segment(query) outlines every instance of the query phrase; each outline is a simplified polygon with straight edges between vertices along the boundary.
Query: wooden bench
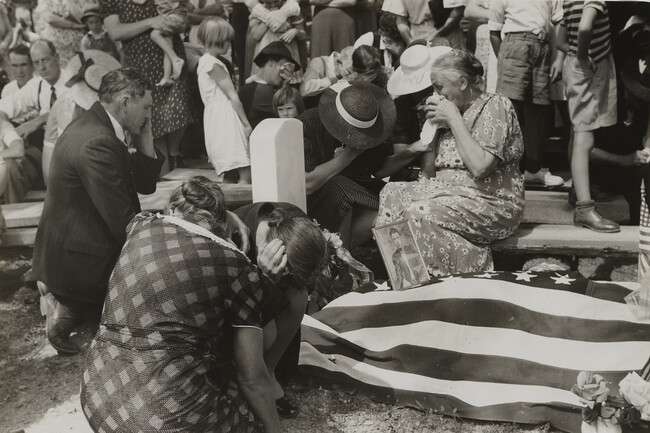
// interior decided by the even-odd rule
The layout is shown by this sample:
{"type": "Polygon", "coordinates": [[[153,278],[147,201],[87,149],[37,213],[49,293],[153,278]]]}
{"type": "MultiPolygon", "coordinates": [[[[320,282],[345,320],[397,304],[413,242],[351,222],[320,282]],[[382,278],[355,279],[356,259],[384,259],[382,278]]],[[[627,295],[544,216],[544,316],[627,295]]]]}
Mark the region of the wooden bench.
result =
{"type": "MultiPolygon", "coordinates": [[[[566,192],[542,191],[526,191],[527,204],[522,225],[512,237],[493,244],[493,251],[570,255],[568,256],[586,256],[636,255],[638,251],[638,227],[623,226],[621,233],[604,234],[572,226],[573,210],[567,202],[566,192]]],[[[306,209],[302,125],[296,119],[267,119],[258,126],[251,136],[251,150],[253,186],[244,186],[229,184],[222,185],[227,201],[234,207],[254,201],[286,201],[306,209]]],[[[2,207],[8,227],[2,237],[3,245],[33,245],[35,233],[43,203],[23,203],[14,209],[2,207]]],[[[180,184],[181,180],[195,174],[209,174],[204,169],[178,169],[165,176],[177,179],[159,183],[155,194],[140,197],[143,210],[160,210],[165,206],[172,191],[180,184]]],[[[603,215],[618,222],[628,222],[627,205],[619,198],[612,202],[598,204],[599,209],[603,215]]]]}
{"type": "MultiPolygon", "coordinates": [[[[2,205],[2,210],[7,228],[2,232],[2,243],[3,247],[20,246],[33,246],[37,228],[43,208],[44,202],[37,202],[2,205]]],[[[181,180],[167,181],[158,182],[156,192],[150,195],[139,195],[142,211],[159,211],[165,208],[173,191],[181,184],[181,180]]],[[[230,209],[239,207],[252,202],[252,185],[222,184],[221,186],[230,209]]]]}
{"type": "Polygon", "coordinates": [[[621,226],[621,233],[601,233],[571,225],[553,224],[522,224],[514,235],[504,240],[498,241],[492,244],[492,250],[496,252],[509,252],[587,257],[626,256],[634,256],[638,254],[639,248],[639,226],[621,226]]]}

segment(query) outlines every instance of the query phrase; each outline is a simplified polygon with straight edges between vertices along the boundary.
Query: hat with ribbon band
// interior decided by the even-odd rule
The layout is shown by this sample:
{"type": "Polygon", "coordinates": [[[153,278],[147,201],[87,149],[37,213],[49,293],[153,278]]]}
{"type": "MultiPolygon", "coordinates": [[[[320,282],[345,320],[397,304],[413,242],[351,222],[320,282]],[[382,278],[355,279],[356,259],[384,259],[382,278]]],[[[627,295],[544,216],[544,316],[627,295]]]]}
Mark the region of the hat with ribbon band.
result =
{"type": "Polygon", "coordinates": [[[112,56],[102,51],[96,50],[87,50],[82,52],[78,52],[76,56],[71,59],[66,66],[66,75],[72,77],[66,82],[66,86],[70,88],[69,94],[76,104],[85,109],[89,109],[93,103],[97,101],[97,95],[103,76],[109,72],[120,68],[121,64],[112,56]]]}
{"type": "Polygon", "coordinates": [[[358,82],[351,84],[346,81],[339,81],[324,92],[319,102],[319,112],[322,123],[331,135],[345,145],[357,149],[369,149],[375,147],[384,142],[392,131],[396,118],[396,111],[394,103],[386,91],[373,84],[365,82],[358,82]]]}

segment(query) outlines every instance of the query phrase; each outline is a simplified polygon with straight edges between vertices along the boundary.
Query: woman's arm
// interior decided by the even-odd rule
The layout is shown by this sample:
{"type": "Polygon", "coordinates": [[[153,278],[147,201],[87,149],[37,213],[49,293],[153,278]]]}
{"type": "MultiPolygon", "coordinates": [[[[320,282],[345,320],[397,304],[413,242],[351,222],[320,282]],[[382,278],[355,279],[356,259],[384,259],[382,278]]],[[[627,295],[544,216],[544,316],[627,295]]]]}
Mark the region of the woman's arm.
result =
{"type": "Polygon", "coordinates": [[[249,21],[249,32],[253,40],[259,42],[264,36],[269,29],[267,25],[259,19],[251,17],[249,21]]]}
{"type": "Polygon", "coordinates": [[[480,179],[489,175],[497,165],[500,160],[493,154],[487,151],[474,139],[463,118],[457,106],[452,102],[444,98],[439,100],[430,98],[425,109],[427,112],[427,117],[438,121],[446,122],[451,129],[456,141],[456,145],[462,160],[464,164],[474,176],[480,179]]]}
{"type": "Polygon", "coordinates": [[[263,351],[263,331],[257,328],[247,327],[234,327],[234,338],[233,345],[237,379],[241,390],[251,408],[263,424],[266,433],[275,433],[281,431],[281,426],[274,400],[271,391],[273,389],[267,368],[264,362],[263,351]]]}
{"type": "Polygon", "coordinates": [[[443,25],[437,32],[437,36],[445,37],[452,31],[458,28],[463,17],[463,13],[465,8],[464,6],[459,6],[452,9],[451,14],[443,25]]]}
{"type": "Polygon", "coordinates": [[[376,172],[372,174],[379,179],[395,174],[401,169],[409,164],[417,157],[427,152],[431,152],[432,148],[428,145],[425,145],[420,140],[408,145],[395,145],[400,150],[386,158],[382,167],[376,172]]]}
{"type": "Polygon", "coordinates": [[[306,191],[307,195],[311,194],[320,188],[330,179],[338,174],[350,164],[363,150],[353,149],[349,147],[345,147],[342,151],[331,160],[319,165],[312,171],[306,173],[306,191]]]}
{"type": "Polygon", "coordinates": [[[228,74],[219,66],[215,64],[208,74],[217,84],[227,97],[241,121],[248,135],[250,135],[252,129],[247,117],[243,106],[228,74]]]}
{"type": "Polygon", "coordinates": [[[131,23],[121,23],[118,15],[109,15],[104,20],[104,26],[113,41],[121,41],[131,39],[144,32],[154,29],[165,31],[164,16],[158,16],[131,23]]]}
{"type": "Polygon", "coordinates": [[[56,28],[65,29],[69,29],[82,30],[86,28],[85,24],[76,23],[66,19],[62,18],[55,14],[46,11],[43,15],[44,20],[50,25],[56,28]]]}

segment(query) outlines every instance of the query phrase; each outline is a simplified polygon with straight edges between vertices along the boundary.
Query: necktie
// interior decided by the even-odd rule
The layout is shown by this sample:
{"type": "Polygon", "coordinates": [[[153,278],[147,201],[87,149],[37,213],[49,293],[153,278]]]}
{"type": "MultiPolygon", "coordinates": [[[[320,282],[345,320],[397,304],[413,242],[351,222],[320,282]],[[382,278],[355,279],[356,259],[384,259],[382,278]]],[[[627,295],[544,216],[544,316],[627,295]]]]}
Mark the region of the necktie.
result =
{"type": "Polygon", "coordinates": [[[54,86],[51,86],[51,91],[50,104],[50,108],[52,108],[52,107],[56,101],[57,97],[56,92],[56,90],[54,86]]]}

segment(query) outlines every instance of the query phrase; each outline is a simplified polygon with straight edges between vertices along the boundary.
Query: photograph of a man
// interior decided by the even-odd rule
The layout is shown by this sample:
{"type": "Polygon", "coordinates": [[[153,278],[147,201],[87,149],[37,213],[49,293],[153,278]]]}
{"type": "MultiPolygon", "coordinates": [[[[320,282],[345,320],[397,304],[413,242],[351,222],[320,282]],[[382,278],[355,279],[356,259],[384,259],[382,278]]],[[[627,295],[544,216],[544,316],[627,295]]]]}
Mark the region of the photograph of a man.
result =
{"type": "Polygon", "coordinates": [[[429,277],[421,257],[415,246],[414,241],[409,231],[408,236],[402,234],[399,229],[393,226],[389,230],[389,234],[394,250],[392,254],[392,262],[395,273],[393,284],[393,290],[403,290],[427,281],[429,277]]]}

